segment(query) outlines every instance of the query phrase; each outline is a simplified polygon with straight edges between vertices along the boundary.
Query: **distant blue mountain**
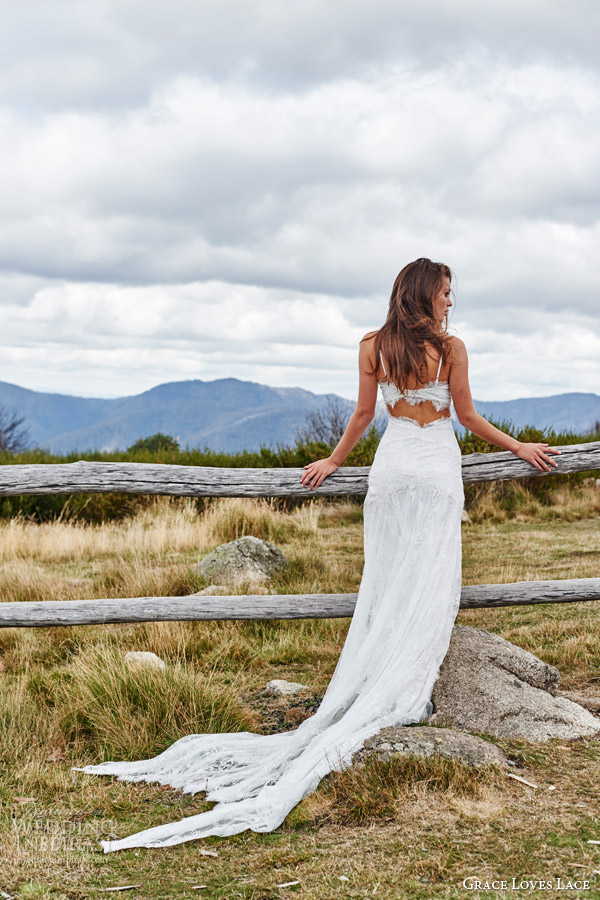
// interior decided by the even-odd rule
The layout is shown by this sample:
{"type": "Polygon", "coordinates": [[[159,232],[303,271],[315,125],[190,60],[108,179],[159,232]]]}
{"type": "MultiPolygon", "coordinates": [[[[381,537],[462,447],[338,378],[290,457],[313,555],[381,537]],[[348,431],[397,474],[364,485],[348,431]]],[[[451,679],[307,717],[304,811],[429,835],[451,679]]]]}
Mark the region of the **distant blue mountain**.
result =
{"type": "Polygon", "coordinates": [[[510,420],[518,427],[533,425],[539,428],[552,427],[558,432],[571,430],[576,433],[583,433],[600,420],[600,395],[593,393],[572,392],[544,397],[523,398],[506,401],[474,401],[477,412],[486,418],[492,417],[495,421],[510,420]]]}
{"type": "MultiPolygon", "coordinates": [[[[321,409],[335,399],[351,413],[355,403],[334,394],[317,394],[298,388],[277,388],[232,378],[210,381],[193,380],[161,384],[140,394],[112,399],[99,399],[33,391],[5,382],[0,382],[0,407],[24,416],[32,443],[58,453],[76,451],[125,449],[139,438],[162,432],[177,438],[181,447],[207,447],[219,451],[258,450],[261,445],[275,447],[279,444],[294,444],[296,429],[304,426],[307,413],[321,409]]],[[[542,428],[550,426],[558,430],[586,431],[600,418],[600,396],[592,393],[569,393],[540,398],[525,398],[508,401],[475,401],[476,410],[486,418],[510,420],[518,427],[529,424],[542,428]]],[[[376,416],[386,415],[380,400],[376,416]]],[[[456,421],[455,427],[460,434],[463,430],[456,421]]]]}
{"type": "Polygon", "coordinates": [[[140,394],[116,399],[95,399],[33,391],[0,381],[0,406],[22,415],[32,443],[58,453],[76,451],[125,449],[139,438],[161,432],[177,438],[181,447],[207,447],[220,451],[257,450],[262,445],[293,444],[296,427],[302,427],[307,413],[336,399],[351,412],[355,404],[333,394],[318,395],[298,388],[276,388],[233,378],[211,381],[194,380],[162,384],[140,394]]]}

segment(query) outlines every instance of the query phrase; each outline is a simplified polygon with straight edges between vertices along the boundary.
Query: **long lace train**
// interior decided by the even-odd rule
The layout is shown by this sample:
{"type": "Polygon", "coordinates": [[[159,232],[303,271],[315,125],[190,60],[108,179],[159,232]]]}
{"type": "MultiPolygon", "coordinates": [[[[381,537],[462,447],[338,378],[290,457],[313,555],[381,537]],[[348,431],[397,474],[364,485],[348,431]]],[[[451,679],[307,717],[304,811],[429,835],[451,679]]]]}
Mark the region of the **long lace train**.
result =
{"type": "Polygon", "coordinates": [[[461,583],[461,513],[464,500],[460,450],[449,418],[441,417],[424,428],[392,415],[375,454],[364,504],[364,540],[365,562],[355,610],[336,668],[317,712],[293,730],[269,736],[247,732],[223,734],[195,734],[184,736],[154,758],[131,762],[108,762],[73,769],[91,774],[111,774],[123,781],[159,782],[191,794],[206,790],[206,800],[218,802],[211,810],[114,840],[100,841],[105,853],[132,847],[164,847],[211,835],[225,836],[243,831],[268,832],[276,828],[299,801],[314,790],[327,773],[345,768],[366,739],[389,725],[420,723],[432,713],[431,693],[448,646],[459,604],[461,583]]]}

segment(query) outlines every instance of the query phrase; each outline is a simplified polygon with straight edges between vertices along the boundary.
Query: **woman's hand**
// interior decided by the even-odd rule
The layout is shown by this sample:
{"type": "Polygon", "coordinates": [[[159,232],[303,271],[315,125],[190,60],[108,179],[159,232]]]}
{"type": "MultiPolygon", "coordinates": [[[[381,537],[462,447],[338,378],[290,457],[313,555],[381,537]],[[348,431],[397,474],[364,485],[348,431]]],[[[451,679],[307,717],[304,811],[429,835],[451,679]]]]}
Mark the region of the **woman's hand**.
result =
{"type": "Polygon", "coordinates": [[[309,463],[304,467],[305,471],[301,478],[301,483],[310,489],[320,486],[325,477],[335,471],[339,466],[329,457],[309,463]],[[312,478],[312,484],[309,484],[312,478]]]}
{"type": "Polygon", "coordinates": [[[531,463],[541,470],[550,471],[549,463],[557,468],[558,463],[547,456],[548,453],[560,454],[561,451],[548,445],[547,443],[521,442],[519,448],[514,452],[519,457],[531,463]]]}

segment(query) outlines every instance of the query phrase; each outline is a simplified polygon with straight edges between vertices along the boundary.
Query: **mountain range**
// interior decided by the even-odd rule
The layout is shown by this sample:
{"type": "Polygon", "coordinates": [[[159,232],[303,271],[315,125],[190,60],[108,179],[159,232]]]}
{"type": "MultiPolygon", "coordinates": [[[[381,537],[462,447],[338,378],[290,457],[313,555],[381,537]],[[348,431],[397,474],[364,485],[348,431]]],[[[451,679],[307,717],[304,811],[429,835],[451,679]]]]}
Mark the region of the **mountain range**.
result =
{"type": "MultiPolygon", "coordinates": [[[[258,450],[261,445],[274,447],[294,443],[296,429],[305,426],[307,413],[324,408],[333,401],[350,414],[354,408],[354,402],[333,394],[316,394],[300,388],[274,387],[234,378],[225,378],[211,381],[193,380],[164,383],[136,395],[107,399],[34,391],[6,382],[0,382],[0,408],[24,417],[23,427],[27,428],[31,444],[59,453],[125,449],[138,439],[161,432],[177,438],[181,447],[204,448],[228,452],[258,450]]],[[[532,425],[540,428],[551,427],[558,431],[570,430],[581,433],[591,428],[600,418],[600,395],[575,392],[542,397],[533,397],[504,401],[474,401],[477,411],[486,418],[512,421],[515,426],[532,425]]],[[[385,409],[381,400],[377,404],[376,420],[385,422],[385,409]]],[[[460,434],[464,429],[454,420],[455,430],[460,434]]]]}

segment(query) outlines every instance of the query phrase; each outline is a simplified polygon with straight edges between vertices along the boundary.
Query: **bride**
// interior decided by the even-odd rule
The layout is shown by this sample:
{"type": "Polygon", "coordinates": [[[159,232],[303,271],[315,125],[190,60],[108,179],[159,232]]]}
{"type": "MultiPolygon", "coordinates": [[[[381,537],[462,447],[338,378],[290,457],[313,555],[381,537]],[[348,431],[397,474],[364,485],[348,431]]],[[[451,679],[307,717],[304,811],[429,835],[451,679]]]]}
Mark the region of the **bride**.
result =
{"type": "Polygon", "coordinates": [[[484,439],[546,471],[557,464],[548,454],[561,452],[545,443],[522,443],[498,429],[475,412],[469,388],[465,343],[447,333],[447,314],[451,304],[451,270],[445,265],[422,257],[403,267],[394,284],[385,325],[361,339],[359,353],[359,393],[356,408],[338,445],[329,457],[306,465],[300,483],[313,490],[344,461],[373,418],[379,384],[388,414],[387,426],[373,459],[364,504],[364,567],[353,617],[336,668],[317,712],[290,731],[269,735],[251,733],[193,734],[182,737],[155,758],[131,762],[107,762],[73,769],[91,774],[117,775],[118,780],[156,782],[193,794],[204,790],[208,801],[218,801],[210,811],[150,828],[118,840],[100,841],[105,853],[132,847],[164,847],[211,835],[225,836],[244,831],[270,832],[279,826],[293,807],[316,787],[327,773],[345,768],[365,740],[387,726],[421,723],[434,711],[430,697],[450,641],[461,593],[461,514],[464,502],[460,450],[452,424],[451,403],[461,424],[484,439]]]}

